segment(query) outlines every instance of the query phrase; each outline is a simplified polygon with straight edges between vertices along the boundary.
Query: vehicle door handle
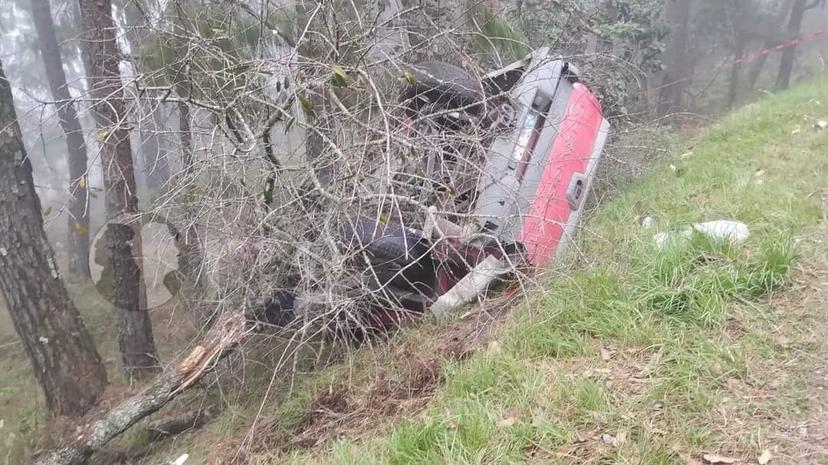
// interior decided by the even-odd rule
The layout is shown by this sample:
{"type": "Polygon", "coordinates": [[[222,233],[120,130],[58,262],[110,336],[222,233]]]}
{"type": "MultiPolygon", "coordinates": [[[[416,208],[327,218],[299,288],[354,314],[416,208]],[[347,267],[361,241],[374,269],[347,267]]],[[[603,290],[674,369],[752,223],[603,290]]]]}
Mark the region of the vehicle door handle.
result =
{"type": "Polygon", "coordinates": [[[577,210],[580,208],[583,195],[586,188],[586,176],[581,173],[574,173],[571,178],[567,191],[567,199],[571,210],[577,210]]]}

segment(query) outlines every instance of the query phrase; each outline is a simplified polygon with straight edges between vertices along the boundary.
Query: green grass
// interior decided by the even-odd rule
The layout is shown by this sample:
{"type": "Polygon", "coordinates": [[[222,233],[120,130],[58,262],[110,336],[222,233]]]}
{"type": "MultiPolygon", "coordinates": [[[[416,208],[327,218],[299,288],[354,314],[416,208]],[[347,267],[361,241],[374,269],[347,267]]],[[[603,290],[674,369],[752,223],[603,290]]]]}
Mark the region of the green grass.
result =
{"type": "MultiPolygon", "coordinates": [[[[695,139],[690,157],[672,157],[645,179],[602,207],[586,226],[579,248],[585,265],[563,276],[551,277],[539,292],[518,307],[495,335],[499,350],[482,351],[466,361],[449,363],[444,369],[445,383],[422,415],[349,439],[340,439],[321,449],[260,455],[261,463],[411,464],[560,463],[587,461],[654,464],[683,463],[684,454],[699,454],[727,440],[711,419],[725,400],[727,384],[753,382],[768,365],[781,364],[786,355],[769,337],[782,318],[767,299],[786,290],[802,251],[797,242],[822,221],[824,212],[816,191],[825,187],[828,134],[812,131],[809,125],[826,111],[814,98],[828,92],[826,83],[810,83],[733,114],[695,139]],[[693,222],[730,218],[748,223],[752,234],[747,242],[738,246],[697,236],[659,250],[651,239],[655,231],[639,226],[646,215],[655,218],[658,230],[676,229],[693,222]],[[602,433],[617,439],[614,445],[600,440],[602,433]]],[[[792,409],[804,399],[795,389],[776,400],[779,409],[792,409]]],[[[757,407],[746,404],[739,407],[747,411],[757,407]]]]}

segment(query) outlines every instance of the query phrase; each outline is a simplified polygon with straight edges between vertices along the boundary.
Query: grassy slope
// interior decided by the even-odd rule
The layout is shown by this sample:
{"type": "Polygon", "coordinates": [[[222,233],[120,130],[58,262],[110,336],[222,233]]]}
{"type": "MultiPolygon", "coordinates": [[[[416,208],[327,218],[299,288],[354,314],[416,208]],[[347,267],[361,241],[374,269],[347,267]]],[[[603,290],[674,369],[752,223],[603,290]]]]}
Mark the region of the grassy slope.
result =
{"type": "MultiPolygon", "coordinates": [[[[583,266],[571,274],[550,280],[544,292],[518,308],[485,351],[444,368],[445,383],[421,414],[388,427],[310,450],[258,455],[257,463],[442,464],[542,462],[675,463],[715,450],[756,458],[762,443],[743,431],[744,441],[729,445],[719,417],[726,405],[735,419],[757,409],[749,401],[734,404],[730,396],[735,386],[756,384],[773,367],[781,367],[789,358],[789,350],[776,339],[785,317],[772,305],[777,291],[789,289],[791,264],[805,263],[818,252],[811,243],[800,241],[817,228],[825,215],[818,191],[826,187],[826,156],[828,133],[811,130],[815,118],[828,115],[828,103],[817,100],[828,93],[828,82],[809,84],[740,111],[705,132],[683,156],[677,155],[648,178],[604,206],[586,227],[581,247],[583,266]],[[753,236],[743,246],[732,247],[696,238],[690,243],[658,251],[652,242],[653,231],[639,226],[644,216],[654,217],[658,231],[700,220],[737,219],[749,224],[753,236]]],[[[808,404],[801,371],[791,375],[767,408],[798,414],[808,404]]]]}

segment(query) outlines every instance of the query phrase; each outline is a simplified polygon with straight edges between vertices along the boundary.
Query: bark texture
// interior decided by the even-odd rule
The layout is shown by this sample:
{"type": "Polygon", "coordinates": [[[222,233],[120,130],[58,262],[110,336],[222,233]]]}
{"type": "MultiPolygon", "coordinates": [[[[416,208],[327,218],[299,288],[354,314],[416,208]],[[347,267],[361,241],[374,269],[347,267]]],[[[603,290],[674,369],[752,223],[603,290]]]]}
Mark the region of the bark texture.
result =
{"type": "Polygon", "coordinates": [[[27,156],[14,109],[11,91],[0,64],[0,169],[0,290],[5,298],[14,326],[31,361],[35,375],[44,392],[47,406],[55,415],[81,415],[93,405],[106,385],[106,373],[90,336],[68,295],[58,272],[53,253],[44,232],[40,201],[35,191],[31,164],[27,156]]]}
{"type": "Polygon", "coordinates": [[[89,220],[87,184],[87,152],[82,129],[75,106],[68,88],[64,71],[62,58],[55,31],[49,0],[31,0],[32,14],[47,78],[51,93],[56,103],[60,126],[66,135],[67,153],[67,163],[69,170],[69,184],[71,195],[69,202],[68,235],[69,270],[86,277],[90,277],[89,258],[89,220]]]}
{"type": "Polygon", "coordinates": [[[236,313],[223,315],[206,335],[204,343],[196,347],[185,360],[168,368],[141,392],[129,398],[111,410],[102,414],[99,419],[88,426],[69,444],[46,455],[37,461],[35,465],[82,465],[96,452],[100,450],[110,441],[145,417],[157,411],[212,370],[220,359],[227,355],[231,349],[243,341],[248,332],[244,315],[236,313]]]}
{"type": "Polygon", "coordinates": [[[138,214],[138,204],[134,169],[129,135],[125,127],[123,93],[119,70],[120,54],[115,39],[111,0],[79,0],[82,21],[81,48],[88,78],[89,91],[94,101],[92,108],[101,142],[107,225],[103,238],[106,249],[104,268],[108,266],[112,269],[112,285],[110,299],[117,313],[119,345],[126,374],[129,378],[143,379],[160,371],[149,315],[146,308],[146,298],[141,267],[142,250],[138,214]]]}

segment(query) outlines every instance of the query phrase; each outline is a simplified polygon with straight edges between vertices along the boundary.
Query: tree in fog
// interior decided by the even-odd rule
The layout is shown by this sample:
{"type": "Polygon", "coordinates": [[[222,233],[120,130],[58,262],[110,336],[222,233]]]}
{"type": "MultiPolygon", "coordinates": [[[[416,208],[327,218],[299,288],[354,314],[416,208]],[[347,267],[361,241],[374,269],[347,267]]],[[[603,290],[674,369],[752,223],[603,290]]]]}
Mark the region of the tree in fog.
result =
{"type": "Polygon", "coordinates": [[[78,415],[84,413],[94,404],[106,385],[106,373],[90,336],[68,294],[59,275],[53,252],[44,233],[40,201],[35,191],[31,164],[24,146],[13,103],[10,85],[0,64],[0,177],[0,290],[5,298],[16,330],[31,361],[35,375],[44,391],[47,407],[56,415],[78,415]]]}
{"type": "Polygon", "coordinates": [[[87,192],[88,179],[87,174],[87,157],[86,146],[82,129],[67,83],[50,7],[49,0],[31,0],[32,16],[37,32],[41,54],[50,90],[55,101],[60,124],[66,136],[68,170],[71,199],[69,203],[68,236],[69,270],[90,277],[89,260],[89,214],[87,192]]]}
{"type": "Polygon", "coordinates": [[[92,109],[98,128],[98,138],[101,142],[107,225],[103,237],[106,250],[105,267],[111,267],[112,273],[110,298],[118,317],[118,339],[125,372],[131,378],[142,379],[160,371],[150,319],[146,306],[147,301],[140,260],[142,249],[138,213],[138,202],[131,147],[125,120],[125,107],[119,67],[121,55],[116,43],[111,2],[107,0],[79,0],[81,19],[81,50],[86,69],[89,92],[94,101],[92,109]]]}
{"type": "MultiPolygon", "coordinates": [[[[788,39],[796,39],[801,33],[802,25],[804,17],[807,11],[826,4],[826,0],[795,0],[792,6],[787,26],[788,39]]],[[[782,54],[779,71],[777,77],[775,86],[776,90],[783,90],[789,88],[792,74],[796,57],[797,46],[792,46],[785,49],[782,54]]]]}
{"type": "Polygon", "coordinates": [[[665,13],[672,30],[665,54],[667,62],[667,70],[664,74],[658,98],[658,114],[662,116],[675,111],[681,111],[684,107],[684,101],[690,67],[688,52],[690,34],[691,0],[667,0],[665,13]]]}
{"type": "MultiPolygon", "coordinates": [[[[779,0],[772,5],[774,9],[768,20],[761,24],[756,25],[757,28],[762,28],[766,33],[763,43],[763,48],[770,48],[779,43],[783,40],[784,35],[781,31],[791,10],[794,0],[779,0]]],[[[747,86],[751,89],[755,89],[760,76],[768,60],[769,54],[763,54],[754,60],[750,67],[747,86]]]]}
{"type": "MultiPolygon", "coordinates": [[[[134,133],[137,135],[136,161],[140,167],[139,174],[143,176],[143,181],[152,194],[158,193],[170,177],[170,169],[167,151],[169,145],[164,136],[165,117],[164,106],[158,103],[150,105],[142,101],[138,101],[141,115],[137,122],[137,127],[134,133]]],[[[143,67],[140,58],[140,48],[152,33],[148,16],[152,7],[151,3],[144,0],[116,0],[114,4],[119,15],[114,18],[115,24],[122,36],[123,42],[128,49],[128,59],[136,72],[143,72],[143,67]]]]}

